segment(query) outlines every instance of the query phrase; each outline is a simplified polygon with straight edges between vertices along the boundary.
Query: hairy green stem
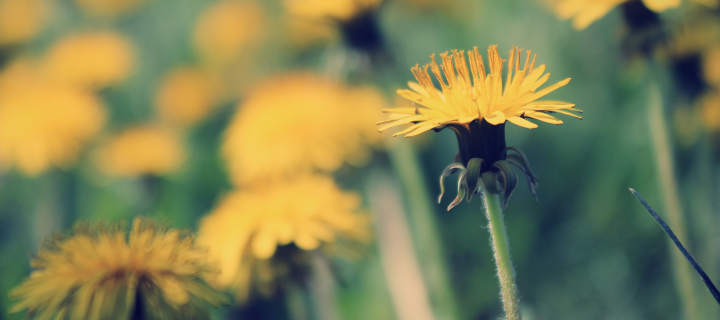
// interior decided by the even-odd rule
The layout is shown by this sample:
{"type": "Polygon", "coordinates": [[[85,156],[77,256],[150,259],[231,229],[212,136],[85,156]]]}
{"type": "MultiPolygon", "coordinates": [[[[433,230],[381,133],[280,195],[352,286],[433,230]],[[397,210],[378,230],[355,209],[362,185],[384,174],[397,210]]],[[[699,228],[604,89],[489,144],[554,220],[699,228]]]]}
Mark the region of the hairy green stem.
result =
{"type": "Polygon", "coordinates": [[[519,301],[515,279],[515,274],[510,255],[508,239],[504,222],[501,203],[498,195],[492,194],[486,191],[483,195],[486,217],[488,218],[492,244],[501,291],[501,295],[504,309],[506,314],[506,320],[520,320],[520,315],[518,309],[519,305],[519,301]]]}
{"type": "MultiPolygon", "coordinates": [[[[667,131],[667,125],[662,105],[662,99],[660,89],[656,86],[651,86],[649,90],[649,100],[648,107],[651,138],[655,151],[655,156],[661,191],[668,217],[669,224],[674,228],[676,236],[680,241],[689,245],[683,211],[681,206],[675,178],[674,163],[672,155],[669,135],[667,131]]],[[[669,246],[673,260],[675,280],[679,290],[684,312],[684,319],[693,320],[699,319],[698,308],[698,302],[693,284],[693,271],[680,252],[669,246]]]]}

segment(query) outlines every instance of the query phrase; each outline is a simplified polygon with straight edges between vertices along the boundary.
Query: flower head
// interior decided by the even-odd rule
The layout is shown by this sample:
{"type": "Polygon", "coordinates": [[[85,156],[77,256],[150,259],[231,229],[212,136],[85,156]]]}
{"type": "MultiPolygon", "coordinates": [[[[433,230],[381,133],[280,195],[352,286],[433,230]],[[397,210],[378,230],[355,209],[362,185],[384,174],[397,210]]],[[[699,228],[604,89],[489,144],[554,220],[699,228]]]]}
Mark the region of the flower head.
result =
{"type": "Polygon", "coordinates": [[[130,177],[148,174],[163,175],[178,169],[185,159],[185,150],[179,135],[171,130],[156,126],[140,126],[128,129],[112,139],[97,151],[97,158],[100,169],[107,174],[114,176],[123,176],[130,177]]]}
{"type": "Polygon", "coordinates": [[[357,195],[341,191],[329,177],[307,175],[287,182],[271,184],[248,190],[235,191],[227,195],[211,213],[201,221],[198,242],[210,250],[210,260],[218,264],[221,273],[210,279],[210,283],[219,288],[229,288],[235,291],[238,300],[244,300],[251,290],[252,282],[270,284],[278,274],[278,263],[289,263],[284,258],[305,252],[340,244],[344,241],[363,242],[369,240],[368,217],[359,211],[360,200],[357,195]],[[274,276],[262,278],[253,278],[256,272],[270,272],[274,276]]]}
{"type": "Polygon", "coordinates": [[[127,319],[136,317],[158,319],[209,319],[207,305],[217,306],[223,303],[225,299],[204,283],[201,276],[211,271],[207,266],[204,251],[195,246],[193,237],[173,229],[167,230],[156,225],[152,221],[135,218],[129,234],[118,225],[78,225],[71,236],[59,237],[47,243],[32,262],[34,273],[10,294],[20,300],[10,312],[28,311],[28,315],[40,319],[127,319]]]}
{"type": "Polygon", "coordinates": [[[135,59],[133,47],[127,39],[118,34],[107,32],[80,34],[65,37],[51,47],[45,57],[44,68],[49,75],[61,81],[93,88],[100,88],[115,84],[127,78],[133,70],[135,59]]]}
{"type": "Polygon", "coordinates": [[[23,60],[13,63],[0,74],[0,168],[6,169],[15,164],[25,174],[36,175],[53,166],[66,167],[72,163],[85,142],[95,135],[104,126],[105,114],[102,103],[92,92],[44,77],[33,66],[31,62],[23,60]]]}
{"type": "Polygon", "coordinates": [[[226,132],[222,149],[234,183],[243,185],[254,181],[272,178],[281,178],[303,172],[318,170],[327,172],[337,169],[344,163],[360,164],[366,160],[370,152],[369,146],[379,138],[371,124],[378,110],[378,106],[384,104],[384,98],[373,88],[350,88],[314,75],[301,73],[287,75],[271,79],[263,83],[250,93],[240,107],[226,132]]]}
{"type": "Polygon", "coordinates": [[[46,17],[49,12],[48,3],[44,0],[0,0],[0,46],[22,42],[28,40],[38,34],[46,26],[46,17]]]}
{"type": "Polygon", "coordinates": [[[415,103],[416,108],[404,108],[388,109],[383,111],[391,114],[380,131],[396,126],[408,124],[413,125],[394,135],[403,135],[411,137],[433,129],[441,129],[449,125],[467,126],[470,122],[483,120],[492,125],[500,125],[508,121],[524,128],[536,128],[537,124],[526,120],[530,118],[553,124],[562,124],[562,121],[549,114],[554,112],[578,117],[570,111],[581,112],[573,108],[574,104],[557,101],[536,101],[549,93],[567,84],[570,80],[569,78],[537,91],[549,78],[549,74],[543,74],[546,66],[535,67],[535,56],[531,61],[529,51],[523,66],[521,58],[521,50],[516,48],[510,51],[507,76],[504,89],[502,71],[505,60],[501,59],[496,46],[491,46],[488,51],[489,59],[489,72],[487,73],[481,56],[476,48],[468,53],[470,70],[464,56],[464,51],[455,51],[441,54],[442,65],[438,66],[433,55],[433,62],[422,68],[416,66],[411,70],[419,83],[409,83],[411,90],[398,90],[399,95],[415,103]],[[437,90],[428,69],[434,74],[442,89],[437,90]],[[443,81],[443,74],[448,81],[443,81]]]}
{"type": "Polygon", "coordinates": [[[292,15],[300,18],[317,20],[326,19],[332,19],[342,21],[349,21],[362,12],[373,10],[380,6],[383,0],[285,0],[285,6],[288,12],[292,15]]]}
{"type": "Polygon", "coordinates": [[[206,117],[213,109],[220,99],[222,89],[220,81],[213,75],[198,69],[185,67],[176,69],[167,74],[163,80],[158,91],[155,102],[158,110],[162,119],[172,123],[185,126],[194,124],[206,117]]]}

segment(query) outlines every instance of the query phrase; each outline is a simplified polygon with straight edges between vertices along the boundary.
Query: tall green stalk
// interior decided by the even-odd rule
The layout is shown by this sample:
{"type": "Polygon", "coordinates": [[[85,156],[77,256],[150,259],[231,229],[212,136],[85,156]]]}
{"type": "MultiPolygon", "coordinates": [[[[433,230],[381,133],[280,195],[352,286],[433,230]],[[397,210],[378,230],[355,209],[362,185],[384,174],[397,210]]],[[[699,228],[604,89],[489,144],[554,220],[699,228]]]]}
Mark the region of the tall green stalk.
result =
{"type": "MultiPolygon", "coordinates": [[[[675,178],[675,164],[672,156],[670,140],[667,130],[667,125],[662,105],[662,99],[659,87],[655,85],[650,87],[648,108],[651,140],[655,150],[655,158],[657,162],[657,172],[659,179],[662,196],[670,224],[679,240],[684,243],[689,244],[684,214],[681,206],[675,178]]],[[[673,261],[675,281],[679,291],[684,311],[685,319],[690,320],[699,319],[698,308],[698,302],[693,284],[694,272],[679,251],[670,246],[669,247],[673,261]]]]}
{"type": "Polygon", "coordinates": [[[492,194],[488,192],[483,192],[483,199],[486,216],[488,218],[495,263],[496,263],[498,277],[500,282],[501,294],[503,305],[506,315],[506,320],[520,320],[520,315],[518,310],[519,306],[519,301],[515,279],[515,274],[510,255],[508,239],[504,222],[501,203],[498,195],[492,194]]]}

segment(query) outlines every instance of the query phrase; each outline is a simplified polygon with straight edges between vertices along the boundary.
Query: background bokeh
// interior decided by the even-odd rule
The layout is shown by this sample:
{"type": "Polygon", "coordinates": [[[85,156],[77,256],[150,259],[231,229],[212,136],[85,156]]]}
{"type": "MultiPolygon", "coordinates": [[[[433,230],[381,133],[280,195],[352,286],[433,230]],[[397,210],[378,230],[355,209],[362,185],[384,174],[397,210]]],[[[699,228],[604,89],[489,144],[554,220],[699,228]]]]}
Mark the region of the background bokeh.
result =
{"type": "MultiPolygon", "coordinates": [[[[512,45],[535,52],[555,82],[570,76],[570,84],[552,93],[550,98],[574,103],[584,112],[582,121],[565,116],[563,126],[544,124],[533,130],[507,125],[507,142],[524,150],[540,183],[537,202],[522,182],[504,211],[524,319],[682,319],[683,310],[673,276],[670,242],[627,189],[636,188],[663,216],[662,173],[674,176],[689,238],[685,244],[713,280],[720,280],[720,139],[720,100],[714,96],[720,43],[720,12],[686,0],[681,7],[660,13],[660,23],[649,29],[632,27],[636,17],[628,7],[616,8],[582,31],[555,16],[552,3],[539,1],[387,0],[375,12],[382,43],[379,48],[358,46],[341,36],[334,20],[289,14],[282,1],[139,0],[135,1],[59,0],[0,0],[0,93],[33,91],[25,113],[6,111],[16,98],[0,98],[0,310],[0,319],[21,319],[23,314],[6,314],[12,302],[7,293],[32,271],[28,261],[49,234],[69,228],[78,221],[113,221],[141,215],[155,217],[173,226],[197,231],[202,218],[212,212],[223,196],[242,186],[229,171],[223,146],[231,120],[258,84],[294,71],[317,74],[352,88],[370,87],[382,94],[381,105],[364,105],[351,95],[336,100],[338,107],[331,117],[358,117],[355,107],[377,111],[368,127],[386,117],[377,110],[402,103],[393,93],[413,79],[409,68],[430,62],[428,55],[477,46],[482,51],[496,43],[504,58],[512,45]],[[650,122],[653,103],[663,108],[675,172],[659,173],[650,122]],[[17,150],[34,142],[34,133],[59,143],[43,156],[17,150]],[[65,127],[53,125],[65,117],[76,119],[65,127]],[[21,125],[33,117],[42,118],[34,127],[21,125]],[[22,68],[42,70],[24,76],[22,68]]],[[[360,257],[343,262],[330,286],[341,319],[409,319],[396,300],[406,297],[420,315],[414,319],[497,319],[503,315],[486,221],[479,197],[448,212],[444,209],[455,194],[453,178],[445,180],[448,194],[441,204],[436,204],[439,173],[452,162],[458,149],[452,131],[430,132],[411,139],[392,138],[392,129],[374,137],[372,154],[330,170],[341,189],[359,194],[372,222],[373,239],[365,244],[360,257]],[[435,289],[436,275],[425,270],[440,262],[452,296],[435,289]],[[407,267],[406,273],[393,271],[392,265],[407,267]],[[429,210],[429,216],[418,218],[417,210],[429,210]]],[[[295,319],[287,295],[279,294],[215,310],[217,319],[295,319]]],[[[694,277],[701,319],[716,319],[720,310],[699,279],[694,277]]],[[[327,115],[308,107],[307,121],[324,122],[327,115]]],[[[323,10],[309,0],[306,9],[323,10]]],[[[312,105],[313,101],[298,101],[298,106],[312,105]]],[[[306,137],[300,125],[297,139],[306,137]]]]}

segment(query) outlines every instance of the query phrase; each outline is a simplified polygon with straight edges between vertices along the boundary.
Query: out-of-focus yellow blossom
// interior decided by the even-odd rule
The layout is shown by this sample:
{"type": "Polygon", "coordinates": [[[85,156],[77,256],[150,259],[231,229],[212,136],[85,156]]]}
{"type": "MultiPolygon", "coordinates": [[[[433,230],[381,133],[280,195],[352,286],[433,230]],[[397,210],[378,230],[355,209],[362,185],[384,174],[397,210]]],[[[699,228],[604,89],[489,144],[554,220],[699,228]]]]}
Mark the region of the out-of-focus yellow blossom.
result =
{"type": "Polygon", "coordinates": [[[174,131],[156,126],[139,126],[124,131],[112,139],[97,151],[96,158],[99,168],[108,175],[115,176],[133,177],[145,174],[162,175],[170,173],[178,169],[185,159],[185,150],[180,136],[174,131]]]}
{"type": "Polygon", "coordinates": [[[337,187],[331,178],[324,176],[312,176],[308,175],[291,180],[233,192],[227,195],[211,213],[201,221],[198,243],[209,249],[210,261],[218,265],[220,273],[208,281],[215,287],[234,290],[238,300],[245,300],[254,282],[270,283],[280,269],[270,266],[276,262],[270,259],[292,244],[298,249],[304,251],[313,250],[330,245],[337,245],[343,241],[354,243],[361,243],[369,240],[369,221],[367,215],[359,212],[360,199],[357,195],[344,192],[337,187]]]}
{"type": "Polygon", "coordinates": [[[93,93],[74,86],[48,79],[40,75],[28,60],[13,62],[0,76],[0,168],[7,169],[13,164],[26,174],[37,175],[52,166],[68,166],[72,163],[85,142],[96,134],[104,126],[105,112],[101,102],[93,93]]]}
{"type": "Polygon", "coordinates": [[[702,55],[703,61],[703,69],[704,77],[707,82],[712,84],[720,88],[720,46],[715,46],[704,51],[702,55]]]}
{"type": "Polygon", "coordinates": [[[132,12],[146,2],[148,0],[74,0],[75,3],[84,10],[87,14],[103,18],[115,17],[132,12]]]}
{"type": "Polygon", "coordinates": [[[536,101],[546,95],[570,82],[569,78],[537,91],[549,78],[550,74],[544,74],[545,64],[535,68],[536,55],[531,61],[529,51],[523,66],[521,58],[521,49],[513,48],[510,52],[507,77],[503,88],[502,68],[504,63],[495,46],[491,46],[488,51],[489,61],[489,73],[487,73],[481,56],[476,48],[468,53],[470,68],[469,70],[463,51],[455,51],[441,54],[442,65],[438,66],[433,55],[432,62],[423,68],[415,67],[411,69],[418,83],[410,82],[409,87],[413,90],[398,90],[399,95],[415,103],[415,108],[398,108],[383,110],[390,114],[389,118],[381,123],[390,123],[380,128],[380,131],[400,125],[413,124],[406,129],[395,134],[411,137],[433,129],[441,129],[450,125],[467,127],[469,123],[478,120],[484,120],[493,125],[500,125],[508,121],[519,126],[532,129],[538,125],[527,120],[529,118],[553,124],[562,124],[562,121],[550,115],[550,113],[559,113],[581,118],[571,112],[581,112],[574,108],[575,104],[558,101],[536,101]],[[442,87],[441,91],[437,90],[428,71],[429,67],[442,87]]]}
{"type": "Polygon", "coordinates": [[[265,28],[265,14],[261,6],[253,0],[224,0],[213,5],[204,12],[197,21],[194,38],[195,47],[205,62],[214,65],[222,65],[230,62],[237,58],[244,51],[251,47],[253,43],[261,37],[265,28]]]}
{"type": "Polygon", "coordinates": [[[133,70],[135,59],[135,55],[133,47],[129,40],[120,34],[109,32],[78,34],[66,37],[55,43],[46,55],[44,61],[44,67],[50,76],[69,83],[97,88],[105,87],[119,82],[127,78],[133,70]]]}
{"type": "Polygon", "coordinates": [[[214,76],[200,69],[188,68],[177,68],[166,75],[162,81],[156,97],[156,105],[162,119],[177,124],[185,126],[194,124],[206,117],[213,109],[219,101],[222,89],[220,81],[214,76]]]}
{"type": "Polygon", "coordinates": [[[201,277],[209,273],[205,251],[196,247],[192,236],[184,232],[160,227],[149,220],[135,218],[129,234],[119,225],[77,225],[72,235],[58,237],[44,246],[32,262],[34,272],[10,294],[20,300],[10,312],[27,311],[30,318],[41,319],[209,319],[208,306],[217,306],[227,302],[225,298],[207,285],[201,277]]]}
{"type": "Polygon", "coordinates": [[[46,0],[0,0],[0,46],[22,42],[27,40],[38,34],[45,26],[47,17],[49,10],[46,0]]]}
{"type": "Polygon", "coordinates": [[[290,176],[297,173],[315,170],[330,171],[337,169],[345,162],[353,164],[362,164],[370,153],[369,144],[378,139],[377,132],[367,125],[377,119],[375,112],[381,109],[385,101],[378,92],[370,88],[359,89],[346,87],[315,75],[298,73],[281,76],[267,81],[256,88],[242,104],[226,132],[222,150],[234,182],[240,185],[269,178],[290,176]]]}
{"type": "Polygon", "coordinates": [[[285,0],[285,6],[288,13],[292,16],[304,19],[309,19],[322,21],[327,19],[343,21],[348,21],[360,13],[376,9],[384,0],[285,0]]]}
{"type": "MultiPolygon", "coordinates": [[[[580,30],[584,29],[594,22],[600,19],[617,6],[630,0],[550,0],[558,16],[563,19],[573,19],[573,24],[574,28],[580,30]]],[[[656,12],[660,12],[677,7],[681,4],[681,0],[643,0],[644,5],[648,8],[656,12]]],[[[713,7],[717,6],[716,0],[693,0],[696,2],[713,7]]]]}
{"type": "Polygon", "coordinates": [[[700,112],[702,121],[705,126],[709,131],[714,132],[720,132],[720,95],[716,92],[706,94],[700,101],[700,106],[701,108],[700,112]]]}

